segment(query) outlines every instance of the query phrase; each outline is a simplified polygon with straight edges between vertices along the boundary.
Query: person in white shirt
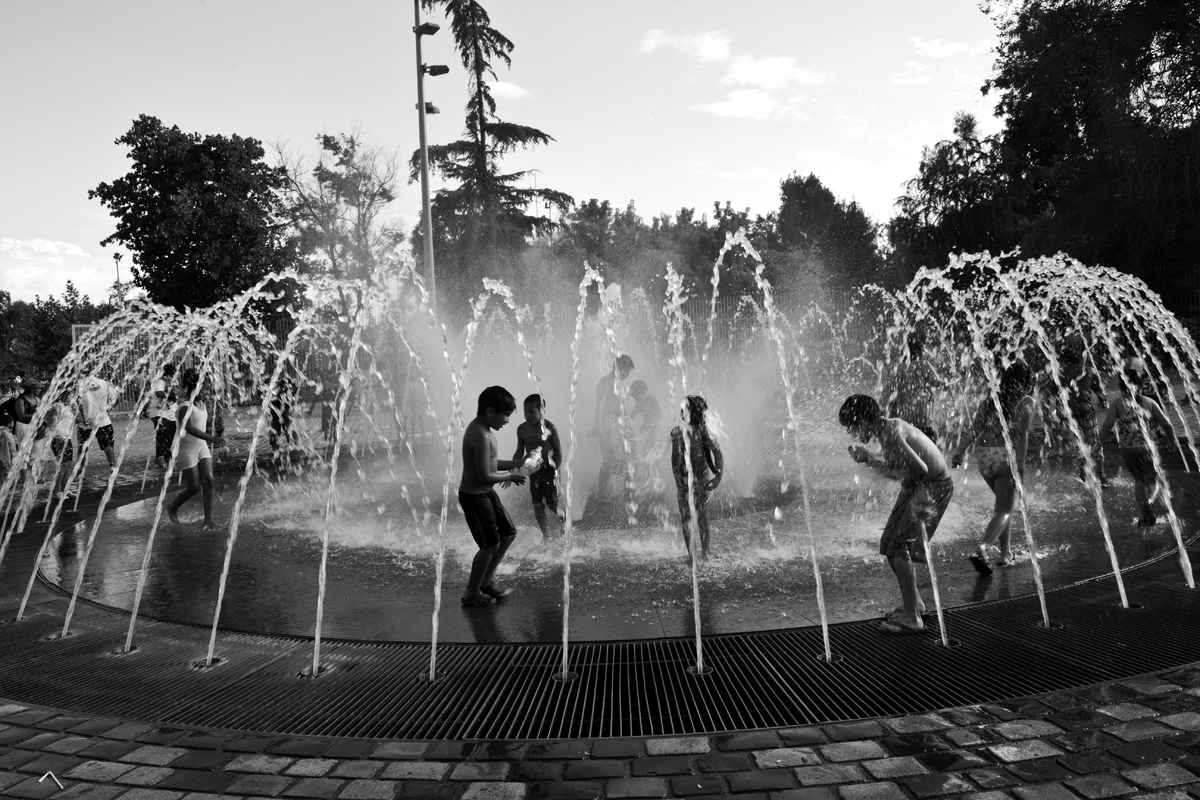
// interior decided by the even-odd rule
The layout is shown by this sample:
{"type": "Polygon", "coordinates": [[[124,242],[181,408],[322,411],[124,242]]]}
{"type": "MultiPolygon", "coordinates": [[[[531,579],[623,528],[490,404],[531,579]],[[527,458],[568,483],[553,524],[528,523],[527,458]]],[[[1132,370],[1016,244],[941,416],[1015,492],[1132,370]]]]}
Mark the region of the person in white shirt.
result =
{"type": "Polygon", "coordinates": [[[117,389],[106,381],[93,375],[82,383],[76,403],[77,417],[77,437],[82,453],[95,430],[95,442],[105,454],[110,467],[115,469],[114,438],[113,426],[108,411],[119,394],[117,389]]]}
{"type": "Polygon", "coordinates": [[[155,429],[155,450],[156,463],[160,469],[166,469],[170,456],[170,452],[177,428],[175,417],[177,396],[174,387],[176,368],[173,364],[166,364],[163,369],[161,377],[155,381],[152,387],[149,416],[155,429]]]}

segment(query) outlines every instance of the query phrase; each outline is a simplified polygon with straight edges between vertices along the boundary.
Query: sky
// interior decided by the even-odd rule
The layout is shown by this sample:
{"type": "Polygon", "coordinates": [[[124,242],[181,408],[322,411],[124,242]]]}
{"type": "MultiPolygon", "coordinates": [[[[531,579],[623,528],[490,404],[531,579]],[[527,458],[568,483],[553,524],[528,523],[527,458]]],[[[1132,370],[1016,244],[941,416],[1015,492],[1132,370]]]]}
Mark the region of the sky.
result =
{"type": "MultiPolygon", "coordinates": [[[[494,27],[514,42],[511,69],[497,63],[494,91],[500,119],[541,129],[555,140],[546,146],[512,155],[505,170],[534,170],[527,183],[564,191],[580,202],[596,197],[622,209],[631,201],[645,220],[686,207],[710,214],[714,201],[763,215],[778,208],[780,181],[793,173],[814,173],[840,198],[857,201],[875,222],[887,222],[905,181],[915,176],[923,147],[950,137],[955,112],[975,113],[984,135],[999,130],[992,99],[979,92],[993,62],[995,27],[972,0],[742,0],[482,0],[494,27]]],[[[364,141],[406,159],[418,147],[413,6],[408,0],[104,0],[1,0],[0,16],[0,288],[21,300],[60,294],[68,279],[94,300],[103,300],[117,275],[113,257],[121,248],[98,243],[114,231],[114,219],[87,191],[128,172],[127,150],[113,142],[143,113],[188,132],[248,136],[296,154],[315,154],[317,134],[358,131],[364,141]]],[[[440,33],[423,39],[424,63],[450,65],[449,75],[426,78],[426,96],[442,113],[427,118],[429,143],[450,142],[461,136],[467,81],[444,18],[440,33]]],[[[409,229],[420,207],[420,185],[403,183],[389,214],[409,229]]],[[[120,278],[129,281],[129,256],[125,253],[120,278]]]]}

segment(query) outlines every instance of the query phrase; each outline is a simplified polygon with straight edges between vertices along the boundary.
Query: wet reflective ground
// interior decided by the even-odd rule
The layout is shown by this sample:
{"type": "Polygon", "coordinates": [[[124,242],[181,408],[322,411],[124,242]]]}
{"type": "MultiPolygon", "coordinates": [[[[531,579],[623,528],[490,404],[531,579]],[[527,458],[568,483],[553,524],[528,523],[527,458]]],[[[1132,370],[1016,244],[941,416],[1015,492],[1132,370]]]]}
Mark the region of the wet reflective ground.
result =
{"type": "MultiPolygon", "coordinates": [[[[428,642],[433,609],[437,508],[415,516],[394,482],[370,477],[342,488],[340,508],[331,525],[327,593],[322,631],[324,637],[428,642]]],[[[577,530],[572,558],[571,639],[591,642],[694,634],[690,565],[676,531],[659,528],[577,530]]],[[[303,635],[314,632],[324,503],[319,484],[253,485],[235,546],[220,625],[227,629],[303,635]]],[[[745,632],[819,624],[807,528],[799,503],[775,513],[760,512],[712,522],[712,558],[700,568],[701,626],[706,633],[745,632]]],[[[562,541],[542,542],[524,488],[501,493],[521,532],[496,580],[515,591],[492,609],[462,609],[459,600],[475,550],[454,504],[449,517],[439,640],[454,642],[529,642],[562,640],[562,541]]],[[[855,488],[843,459],[834,470],[814,474],[812,510],[828,613],[832,622],[876,617],[899,602],[894,578],[876,549],[897,485],[867,478],[855,488]]],[[[217,499],[218,531],[203,531],[198,523],[199,498],[185,506],[183,526],[164,522],[157,535],[140,614],[211,626],[236,489],[225,485],[217,499]]],[[[1030,469],[1029,512],[1046,586],[1061,586],[1111,571],[1091,498],[1081,483],[1060,471],[1030,469]]],[[[956,495],[934,541],[942,600],[950,606],[1033,593],[1034,583],[1022,526],[1015,526],[1019,563],[981,579],[966,560],[991,511],[992,495],[974,470],[956,470],[956,495]]],[[[131,607],[157,493],[106,513],[84,578],[83,597],[123,609],[131,607]]],[[[1171,527],[1136,528],[1130,478],[1110,464],[1115,481],[1104,497],[1120,563],[1128,566],[1175,548],[1171,527]]],[[[59,535],[41,565],[46,579],[71,589],[93,519],[59,535]]],[[[1173,475],[1186,537],[1197,529],[1195,488],[1191,476],[1173,475]]],[[[932,605],[927,572],[922,570],[925,599],[932,605]]]]}

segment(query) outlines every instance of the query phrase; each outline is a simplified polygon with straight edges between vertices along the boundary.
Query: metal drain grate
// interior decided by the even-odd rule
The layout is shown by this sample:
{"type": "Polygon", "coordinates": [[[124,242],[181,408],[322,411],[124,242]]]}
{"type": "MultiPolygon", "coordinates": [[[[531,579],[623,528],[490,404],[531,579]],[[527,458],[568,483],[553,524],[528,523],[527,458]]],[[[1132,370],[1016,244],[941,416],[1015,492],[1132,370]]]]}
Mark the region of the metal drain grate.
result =
{"type": "Polygon", "coordinates": [[[1159,670],[1200,660],[1200,593],[1184,587],[1175,558],[1167,557],[1124,574],[1129,594],[1144,610],[1121,610],[1111,578],[1094,580],[1051,592],[1048,604],[1060,630],[1041,629],[1037,598],[1028,597],[950,610],[946,622],[961,647],[946,649],[935,644],[936,636],[885,637],[872,622],[841,624],[831,628],[832,647],[844,660],[828,665],[815,658],[823,650],[819,628],[706,637],[706,660],[716,671],[700,678],[686,672],[695,657],[691,639],[580,644],[571,648],[571,667],[579,679],[561,684],[552,678],[561,668],[561,648],[545,645],[445,645],[439,648],[440,680],[421,680],[428,666],[428,646],[331,641],[322,652],[326,671],[317,679],[298,677],[311,663],[311,642],[305,639],[223,633],[217,650],[224,663],[202,671],[191,667],[208,643],[206,630],[171,623],[147,622],[139,631],[137,653],[113,654],[123,643],[125,614],[92,605],[79,606],[74,636],[52,642],[42,638],[60,629],[64,600],[45,591],[38,613],[22,622],[0,626],[0,695],[95,714],[174,724],[291,734],[427,739],[527,739],[656,736],[781,727],[912,713],[1041,693],[1159,670]]]}

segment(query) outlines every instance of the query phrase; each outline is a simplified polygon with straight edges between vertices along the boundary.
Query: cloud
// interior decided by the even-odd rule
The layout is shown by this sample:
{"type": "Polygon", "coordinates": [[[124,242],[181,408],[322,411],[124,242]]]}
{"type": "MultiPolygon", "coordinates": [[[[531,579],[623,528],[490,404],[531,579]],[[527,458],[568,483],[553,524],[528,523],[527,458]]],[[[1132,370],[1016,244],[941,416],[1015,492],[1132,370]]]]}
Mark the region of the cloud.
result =
{"type": "Polygon", "coordinates": [[[920,37],[910,38],[910,42],[921,55],[937,59],[950,57],[959,53],[967,52],[972,48],[967,42],[946,42],[940,38],[932,41],[927,41],[920,37]]]}
{"type": "MultiPolygon", "coordinates": [[[[37,296],[61,295],[67,281],[73,281],[80,292],[97,301],[106,299],[108,290],[115,277],[112,264],[101,264],[78,245],[61,241],[41,239],[20,239],[0,237],[0,285],[15,299],[31,301],[37,296]]],[[[126,273],[123,277],[127,281],[130,276],[126,273]]]]}
{"type": "Polygon", "coordinates": [[[786,117],[800,117],[796,107],[806,99],[800,95],[782,96],[787,87],[799,85],[810,86],[834,82],[834,76],[819,70],[800,66],[793,57],[785,56],[759,56],[733,53],[728,35],[718,31],[695,34],[675,34],[659,29],[650,29],[643,37],[638,52],[651,53],[661,49],[674,50],[703,64],[721,67],[723,71],[719,78],[720,85],[743,87],[728,92],[724,100],[693,105],[692,109],[727,117],[738,117],[758,120],[786,117]]]}
{"type": "Polygon", "coordinates": [[[516,84],[504,81],[496,81],[491,84],[492,93],[497,97],[503,99],[519,99],[528,98],[532,96],[530,92],[516,84]]]}

